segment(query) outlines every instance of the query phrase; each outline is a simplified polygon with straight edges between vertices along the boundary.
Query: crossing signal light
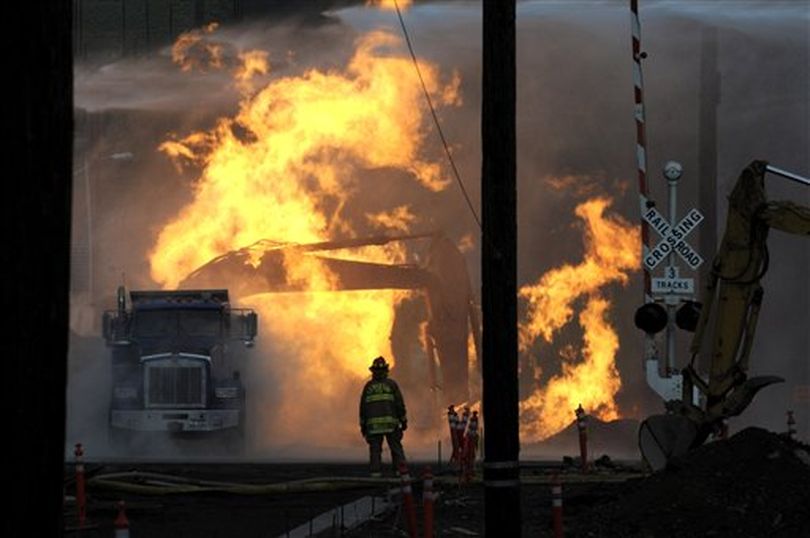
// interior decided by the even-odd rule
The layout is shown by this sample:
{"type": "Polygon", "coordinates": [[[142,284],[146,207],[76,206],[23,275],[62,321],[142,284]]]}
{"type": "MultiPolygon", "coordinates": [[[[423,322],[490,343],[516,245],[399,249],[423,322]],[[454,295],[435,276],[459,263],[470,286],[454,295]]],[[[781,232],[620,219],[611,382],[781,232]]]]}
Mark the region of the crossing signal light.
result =
{"type": "Polygon", "coordinates": [[[655,334],[661,331],[667,326],[668,318],[667,312],[660,304],[654,303],[647,303],[637,309],[634,318],[635,326],[640,329],[649,334],[655,334]]]}
{"type": "Polygon", "coordinates": [[[675,320],[678,327],[683,330],[690,332],[694,332],[696,329],[700,315],[702,303],[694,301],[685,301],[677,311],[675,320]]]}

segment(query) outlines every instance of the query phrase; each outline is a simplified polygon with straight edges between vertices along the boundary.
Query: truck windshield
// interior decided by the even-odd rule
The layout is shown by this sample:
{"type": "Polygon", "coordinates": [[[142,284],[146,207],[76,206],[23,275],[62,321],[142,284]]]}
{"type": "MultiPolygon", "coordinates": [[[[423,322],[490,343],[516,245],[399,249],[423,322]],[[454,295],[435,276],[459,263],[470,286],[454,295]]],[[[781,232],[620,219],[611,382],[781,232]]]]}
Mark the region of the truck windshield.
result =
{"type": "Polygon", "coordinates": [[[144,338],[158,338],[180,336],[191,336],[198,337],[202,336],[219,337],[221,328],[220,322],[221,318],[219,310],[142,310],[137,314],[135,332],[137,337],[144,338]]]}
{"type": "Polygon", "coordinates": [[[145,338],[158,337],[163,337],[175,334],[177,329],[176,312],[171,312],[155,310],[156,311],[142,311],[138,312],[135,318],[135,327],[134,332],[137,337],[145,338]]]}
{"type": "Polygon", "coordinates": [[[213,310],[195,310],[193,311],[184,311],[178,316],[180,329],[181,334],[192,336],[218,336],[220,333],[220,315],[219,311],[213,310]]]}

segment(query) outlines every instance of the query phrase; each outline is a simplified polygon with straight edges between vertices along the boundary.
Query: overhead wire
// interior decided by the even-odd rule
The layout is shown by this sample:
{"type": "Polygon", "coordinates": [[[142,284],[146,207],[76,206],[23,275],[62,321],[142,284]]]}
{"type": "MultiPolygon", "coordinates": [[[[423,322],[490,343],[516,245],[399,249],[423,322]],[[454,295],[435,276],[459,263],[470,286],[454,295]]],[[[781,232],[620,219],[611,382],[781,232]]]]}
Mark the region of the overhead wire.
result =
{"type": "Polygon", "coordinates": [[[420,82],[423,92],[445,152],[453,173],[455,179],[462,193],[468,207],[480,230],[482,227],[480,219],[472,203],[453,158],[449,146],[438,118],[437,114],[420,69],[408,31],[397,0],[394,0],[394,5],[410,55],[420,82]]]}

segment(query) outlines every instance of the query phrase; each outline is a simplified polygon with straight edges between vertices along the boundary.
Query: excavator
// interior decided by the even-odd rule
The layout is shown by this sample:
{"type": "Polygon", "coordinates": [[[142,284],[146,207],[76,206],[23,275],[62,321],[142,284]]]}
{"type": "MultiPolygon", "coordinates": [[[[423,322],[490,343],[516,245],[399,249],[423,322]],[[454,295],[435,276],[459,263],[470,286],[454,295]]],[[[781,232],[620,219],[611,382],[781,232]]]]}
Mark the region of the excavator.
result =
{"type": "Polygon", "coordinates": [[[768,201],[765,189],[765,174],[772,173],[810,186],[810,180],[771,166],[766,161],[754,161],[743,171],[731,192],[725,230],[701,297],[702,303],[691,303],[679,326],[695,332],[690,347],[691,361],[683,370],[682,398],[665,402],[666,413],[652,416],[643,421],[639,430],[639,445],[642,455],[653,470],[663,469],[673,458],[680,457],[701,444],[712,434],[718,433],[727,419],[741,414],[762,388],[785,380],[776,376],[748,377],[749,361],[763,295],[761,280],[768,270],[769,258],[767,243],[768,232],[772,228],[797,235],[810,236],[810,208],[798,205],[790,201],[768,201]],[[696,367],[700,353],[710,353],[708,380],[701,377],[696,367]]]}
{"type": "MultiPolygon", "coordinates": [[[[200,289],[215,286],[228,287],[237,298],[262,293],[316,291],[334,291],[382,289],[404,289],[422,291],[425,298],[427,319],[426,349],[428,364],[428,382],[438,407],[469,401],[468,342],[471,334],[480,366],[481,334],[479,318],[464,257],[453,242],[439,231],[420,234],[353,238],[306,244],[291,244],[261,241],[247,247],[221,255],[195,270],[180,283],[180,289],[200,289]],[[390,265],[330,257],[329,252],[389,243],[416,240],[428,240],[427,253],[424,263],[390,265]],[[337,286],[322,290],[303,287],[287,277],[285,256],[315,256],[336,278],[337,286]]],[[[393,348],[397,362],[406,357],[397,357],[393,348]]]]}

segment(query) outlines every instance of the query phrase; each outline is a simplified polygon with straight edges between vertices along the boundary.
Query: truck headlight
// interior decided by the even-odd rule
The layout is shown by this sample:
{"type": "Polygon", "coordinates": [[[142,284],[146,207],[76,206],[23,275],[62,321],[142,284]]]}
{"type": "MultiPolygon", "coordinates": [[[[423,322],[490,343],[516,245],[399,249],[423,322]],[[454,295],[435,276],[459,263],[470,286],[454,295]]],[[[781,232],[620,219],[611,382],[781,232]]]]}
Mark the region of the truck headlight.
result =
{"type": "Polygon", "coordinates": [[[230,399],[237,398],[239,393],[238,387],[216,387],[215,390],[215,397],[222,399],[230,399]]]}
{"type": "Polygon", "coordinates": [[[133,399],[137,398],[137,389],[134,387],[122,386],[118,386],[113,388],[113,395],[115,399],[133,399]]]}

